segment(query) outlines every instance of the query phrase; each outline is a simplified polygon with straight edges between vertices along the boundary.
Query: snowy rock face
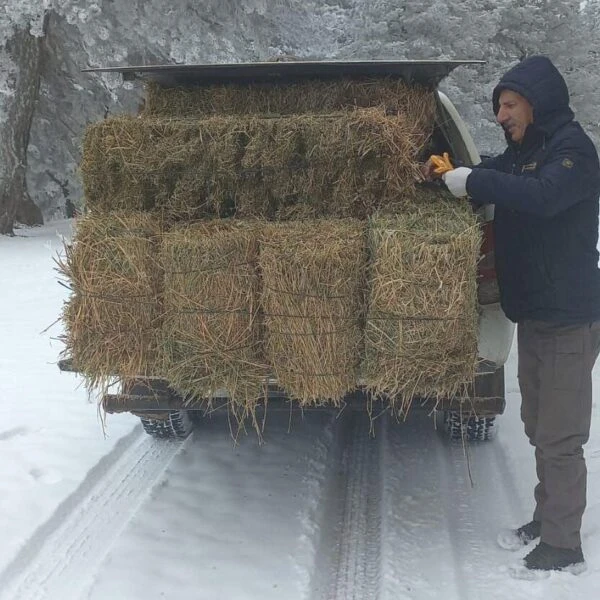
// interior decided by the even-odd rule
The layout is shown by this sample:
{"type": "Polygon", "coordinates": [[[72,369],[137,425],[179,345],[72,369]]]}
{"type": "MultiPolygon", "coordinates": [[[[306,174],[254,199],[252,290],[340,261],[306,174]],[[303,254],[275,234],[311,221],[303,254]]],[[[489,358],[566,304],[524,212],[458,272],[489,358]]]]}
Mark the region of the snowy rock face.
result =
{"type": "Polygon", "coordinates": [[[593,96],[600,82],[599,1],[554,0],[544,3],[544,11],[526,7],[516,0],[470,0],[459,3],[443,0],[421,3],[393,0],[205,0],[201,2],[182,0],[4,0],[0,9],[0,121],[11,101],[14,64],[2,55],[2,47],[14,24],[28,25],[34,34],[43,36],[40,90],[31,130],[27,160],[27,183],[31,196],[47,218],[64,216],[66,206],[82,204],[78,167],[82,135],[86,125],[110,115],[135,112],[141,98],[141,85],[121,82],[120,76],[81,74],[82,67],[121,66],[158,63],[197,63],[258,61],[285,54],[310,59],[486,59],[486,67],[459,68],[441,85],[467,122],[482,153],[489,154],[502,150],[503,137],[494,122],[490,104],[491,92],[501,73],[527,53],[548,53],[566,75],[578,119],[599,143],[600,131],[593,96]],[[577,36],[577,49],[568,42],[577,36]]]}

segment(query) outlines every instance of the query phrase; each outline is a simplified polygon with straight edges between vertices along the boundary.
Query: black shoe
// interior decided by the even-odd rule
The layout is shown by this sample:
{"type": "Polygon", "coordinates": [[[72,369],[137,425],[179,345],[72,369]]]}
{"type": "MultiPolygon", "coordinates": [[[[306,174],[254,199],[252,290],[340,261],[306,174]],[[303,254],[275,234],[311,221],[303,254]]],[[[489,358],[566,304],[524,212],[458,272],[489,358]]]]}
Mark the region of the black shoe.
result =
{"type": "Polygon", "coordinates": [[[498,536],[497,541],[500,547],[509,550],[517,550],[527,545],[541,535],[541,522],[539,521],[533,520],[517,529],[508,530],[501,532],[498,536]]]}
{"type": "Polygon", "coordinates": [[[540,543],[526,556],[524,560],[525,567],[530,570],[552,571],[553,570],[568,570],[574,572],[580,572],[585,569],[585,564],[581,546],[573,549],[556,547],[550,545],[540,540],[540,543]]]}

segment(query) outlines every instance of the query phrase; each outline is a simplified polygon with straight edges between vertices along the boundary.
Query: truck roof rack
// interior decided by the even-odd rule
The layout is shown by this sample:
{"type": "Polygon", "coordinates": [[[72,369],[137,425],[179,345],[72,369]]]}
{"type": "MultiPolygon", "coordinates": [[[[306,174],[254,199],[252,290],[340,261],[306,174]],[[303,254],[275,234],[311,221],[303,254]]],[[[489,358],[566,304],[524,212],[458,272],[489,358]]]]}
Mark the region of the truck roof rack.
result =
{"type": "Polygon", "coordinates": [[[206,85],[217,83],[253,83],[257,82],[288,83],[310,79],[329,80],[343,78],[359,79],[385,77],[399,78],[409,83],[415,83],[434,87],[456,67],[464,65],[482,65],[486,62],[482,60],[410,60],[336,61],[295,61],[216,64],[165,65],[121,66],[82,69],[85,73],[117,73],[122,75],[125,81],[140,79],[154,82],[167,87],[186,87],[206,85]]]}

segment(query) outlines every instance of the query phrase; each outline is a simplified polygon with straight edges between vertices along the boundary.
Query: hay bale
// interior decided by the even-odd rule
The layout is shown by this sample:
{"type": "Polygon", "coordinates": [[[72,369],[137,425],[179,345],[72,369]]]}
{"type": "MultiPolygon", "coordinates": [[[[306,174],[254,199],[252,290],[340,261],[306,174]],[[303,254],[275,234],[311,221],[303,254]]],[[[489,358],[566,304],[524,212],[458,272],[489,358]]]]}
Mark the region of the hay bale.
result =
{"type": "Polygon", "coordinates": [[[300,215],[304,218],[364,218],[378,210],[394,212],[406,207],[414,197],[417,180],[420,174],[417,158],[427,142],[429,133],[419,129],[404,115],[388,116],[380,109],[366,109],[328,115],[301,115],[282,118],[256,120],[242,159],[242,168],[260,174],[259,181],[252,181],[252,185],[239,190],[236,201],[239,216],[258,216],[285,220],[300,215]]]}
{"type": "Polygon", "coordinates": [[[365,337],[365,357],[362,367],[362,377],[369,390],[378,396],[389,395],[393,406],[398,400],[400,412],[406,412],[414,396],[433,397],[451,397],[464,392],[466,385],[473,382],[477,358],[477,318],[476,269],[480,246],[480,230],[470,206],[450,199],[422,205],[421,209],[392,218],[375,218],[370,221],[369,242],[372,263],[371,267],[365,337]]]}
{"type": "Polygon", "coordinates": [[[170,385],[191,402],[209,398],[219,390],[227,390],[231,397],[231,407],[235,415],[242,419],[253,412],[257,402],[264,394],[265,381],[268,374],[262,355],[261,330],[258,307],[258,293],[259,277],[257,269],[258,252],[257,225],[223,220],[178,227],[165,234],[162,245],[161,260],[165,275],[165,291],[163,332],[164,370],[170,385]]]}
{"type": "Polygon", "coordinates": [[[233,205],[231,183],[235,181],[240,152],[244,144],[244,133],[232,122],[216,117],[206,121],[171,119],[143,120],[125,116],[105,120],[89,126],[84,135],[81,168],[86,206],[90,209],[103,212],[123,209],[135,211],[156,211],[168,218],[189,220],[200,218],[226,216],[233,205]]]}
{"type": "Polygon", "coordinates": [[[160,376],[159,338],[161,310],[161,280],[157,259],[161,222],[153,216],[142,213],[118,213],[111,215],[89,215],[78,221],[72,244],[66,247],[65,256],[59,263],[59,270],[67,278],[73,293],[63,309],[65,353],[85,376],[91,387],[102,387],[113,377],[160,376]]]}
{"type": "Polygon", "coordinates": [[[269,115],[320,114],[364,108],[380,107],[388,114],[408,113],[415,116],[418,127],[425,128],[433,122],[435,111],[435,93],[433,89],[417,85],[408,85],[396,78],[381,78],[356,80],[345,78],[331,81],[315,80],[293,83],[217,84],[192,88],[165,88],[154,82],[147,83],[143,117],[205,117],[215,115],[269,115]]]}
{"type": "Polygon", "coordinates": [[[86,200],[89,209],[105,211],[122,208],[157,211],[171,219],[189,219],[227,216],[287,219],[299,216],[306,217],[364,218],[378,210],[394,212],[405,207],[415,195],[415,183],[419,176],[418,157],[428,141],[430,130],[416,125],[414,115],[405,114],[387,115],[383,109],[372,108],[327,115],[296,115],[280,118],[264,118],[241,116],[180,120],[116,118],[92,125],[85,135],[82,170],[86,200]]]}
{"type": "Polygon", "coordinates": [[[263,230],[259,262],[263,280],[261,301],[265,322],[265,350],[267,359],[280,386],[303,405],[330,401],[337,405],[344,395],[355,388],[362,347],[362,331],[364,315],[364,293],[367,258],[364,223],[353,220],[320,220],[269,224],[263,230]]]}

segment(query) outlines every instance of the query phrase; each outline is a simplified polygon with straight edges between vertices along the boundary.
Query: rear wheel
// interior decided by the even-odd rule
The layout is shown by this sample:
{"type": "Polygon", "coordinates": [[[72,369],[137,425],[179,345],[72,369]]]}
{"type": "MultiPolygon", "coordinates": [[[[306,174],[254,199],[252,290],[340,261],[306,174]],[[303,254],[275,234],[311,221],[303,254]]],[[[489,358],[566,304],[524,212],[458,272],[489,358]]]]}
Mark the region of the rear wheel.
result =
{"type": "Polygon", "coordinates": [[[484,416],[480,417],[469,415],[465,415],[458,411],[444,411],[444,430],[449,439],[453,441],[486,441],[494,439],[496,435],[498,426],[496,420],[496,416],[484,416]]]}
{"type": "Polygon", "coordinates": [[[194,423],[186,411],[170,411],[164,417],[158,418],[147,416],[140,417],[142,425],[146,433],[154,437],[165,439],[185,439],[190,434],[194,427],[194,423]]]}
{"type": "Polygon", "coordinates": [[[191,420],[194,426],[201,424],[205,418],[205,411],[197,409],[187,409],[187,413],[191,420]]]}

